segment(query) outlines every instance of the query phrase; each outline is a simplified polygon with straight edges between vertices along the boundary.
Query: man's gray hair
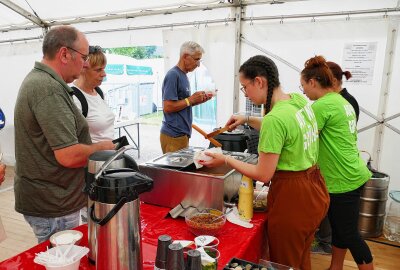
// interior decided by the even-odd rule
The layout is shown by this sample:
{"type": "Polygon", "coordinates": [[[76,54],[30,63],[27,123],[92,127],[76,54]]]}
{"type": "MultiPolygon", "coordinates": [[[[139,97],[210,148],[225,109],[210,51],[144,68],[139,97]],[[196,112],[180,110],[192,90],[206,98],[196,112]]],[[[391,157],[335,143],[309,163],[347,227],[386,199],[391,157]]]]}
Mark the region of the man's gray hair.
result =
{"type": "Polygon", "coordinates": [[[180,50],[180,56],[181,56],[186,53],[190,55],[192,55],[197,52],[204,53],[204,49],[197,43],[193,41],[187,41],[182,44],[180,50]]]}
{"type": "Polygon", "coordinates": [[[42,47],[43,54],[46,58],[53,59],[58,51],[62,47],[69,47],[74,48],[74,45],[78,38],[79,31],[75,27],[69,26],[64,25],[62,26],[58,26],[50,29],[50,31],[45,35],[42,47]]]}

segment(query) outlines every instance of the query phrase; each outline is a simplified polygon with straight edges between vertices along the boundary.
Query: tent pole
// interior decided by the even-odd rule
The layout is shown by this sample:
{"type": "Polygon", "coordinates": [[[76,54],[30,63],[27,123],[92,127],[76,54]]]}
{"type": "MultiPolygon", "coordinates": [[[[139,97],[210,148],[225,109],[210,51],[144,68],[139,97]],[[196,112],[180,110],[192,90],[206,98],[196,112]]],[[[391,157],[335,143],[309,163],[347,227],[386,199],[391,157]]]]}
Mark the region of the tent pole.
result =
{"type": "Polygon", "coordinates": [[[239,111],[239,90],[240,86],[239,79],[239,73],[238,71],[240,66],[241,56],[241,32],[242,16],[244,12],[243,7],[241,4],[241,1],[239,1],[239,5],[236,7],[235,14],[235,50],[234,55],[235,59],[234,64],[234,85],[233,106],[233,113],[235,113],[239,111]]]}
{"type": "Polygon", "coordinates": [[[27,19],[32,22],[36,25],[40,27],[45,27],[47,24],[43,21],[37,16],[24,9],[16,4],[9,0],[0,0],[0,3],[27,19]]]}
{"type": "MultiPolygon", "coordinates": [[[[394,51],[396,47],[396,43],[398,28],[398,23],[390,20],[388,28],[387,43],[385,53],[384,67],[383,72],[381,88],[381,92],[379,101],[378,114],[379,119],[382,119],[382,123],[384,122],[387,111],[387,106],[392,76],[391,75],[393,69],[394,59],[394,51]]],[[[381,162],[381,155],[384,136],[385,125],[380,124],[376,129],[374,139],[372,158],[374,167],[379,169],[379,166],[381,162]]]]}

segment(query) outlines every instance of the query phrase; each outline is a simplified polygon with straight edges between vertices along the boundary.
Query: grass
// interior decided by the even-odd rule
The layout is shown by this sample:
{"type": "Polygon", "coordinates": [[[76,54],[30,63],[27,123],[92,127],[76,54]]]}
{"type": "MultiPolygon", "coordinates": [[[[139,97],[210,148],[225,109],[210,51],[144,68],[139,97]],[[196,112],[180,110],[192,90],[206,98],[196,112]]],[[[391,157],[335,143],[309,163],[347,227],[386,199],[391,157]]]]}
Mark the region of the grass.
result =
{"type": "Polygon", "coordinates": [[[163,112],[161,111],[159,111],[151,114],[143,115],[140,117],[141,121],[142,124],[155,125],[161,125],[161,124],[163,117],[163,112]]]}

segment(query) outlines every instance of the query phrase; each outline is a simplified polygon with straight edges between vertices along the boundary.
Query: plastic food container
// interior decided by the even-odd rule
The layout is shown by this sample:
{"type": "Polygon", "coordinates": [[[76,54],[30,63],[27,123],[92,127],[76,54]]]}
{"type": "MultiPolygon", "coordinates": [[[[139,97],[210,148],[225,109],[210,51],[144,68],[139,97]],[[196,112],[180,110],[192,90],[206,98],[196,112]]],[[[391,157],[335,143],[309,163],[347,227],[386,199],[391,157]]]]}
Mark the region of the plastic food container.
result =
{"type": "Polygon", "coordinates": [[[54,248],[54,246],[65,245],[75,244],[77,245],[79,244],[83,236],[82,232],[74,230],[63,230],[65,231],[61,231],[54,234],[50,237],[50,242],[54,248]]]}
{"type": "Polygon", "coordinates": [[[254,190],[253,210],[257,212],[261,212],[266,211],[267,207],[267,199],[268,191],[266,190],[254,190]]]}
{"type": "Polygon", "coordinates": [[[226,220],[226,216],[221,216],[224,214],[220,211],[215,209],[204,209],[203,211],[186,215],[185,218],[186,223],[190,232],[197,236],[204,235],[208,235],[213,236],[217,235],[225,224],[226,220]],[[215,220],[217,217],[221,217],[219,219],[215,220]]]}
{"type": "Polygon", "coordinates": [[[232,258],[226,265],[223,269],[226,270],[234,269],[239,266],[243,269],[248,270],[257,269],[278,270],[300,270],[298,269],[287,266],[279,264],[264,260],[260,260],[259,264],[240,259],[236,258],[232,258]]]}
{"type": "Polygon", "coordinates": [[[201,254],[201,264],[202,270],[217,270],[218,268],[218,261],[220,256],[220,252],[217,249],[209,247],[202,247],[198,249],[197,249],[201,254]]]}

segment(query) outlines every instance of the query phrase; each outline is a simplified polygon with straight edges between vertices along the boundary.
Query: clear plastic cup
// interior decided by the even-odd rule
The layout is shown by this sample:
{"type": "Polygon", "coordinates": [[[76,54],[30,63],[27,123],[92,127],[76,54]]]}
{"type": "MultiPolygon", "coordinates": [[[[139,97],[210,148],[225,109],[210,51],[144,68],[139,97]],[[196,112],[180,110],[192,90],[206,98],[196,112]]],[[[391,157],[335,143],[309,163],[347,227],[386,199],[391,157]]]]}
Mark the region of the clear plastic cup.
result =
{"type": "Polygon", "coordinates": [[[202,247],[198,249],[201,253],[201,256],[202,270],[217,270],[218,266],[218,261],[220,256],[220,252],[217,249],[209,247],[202,247]]]}

